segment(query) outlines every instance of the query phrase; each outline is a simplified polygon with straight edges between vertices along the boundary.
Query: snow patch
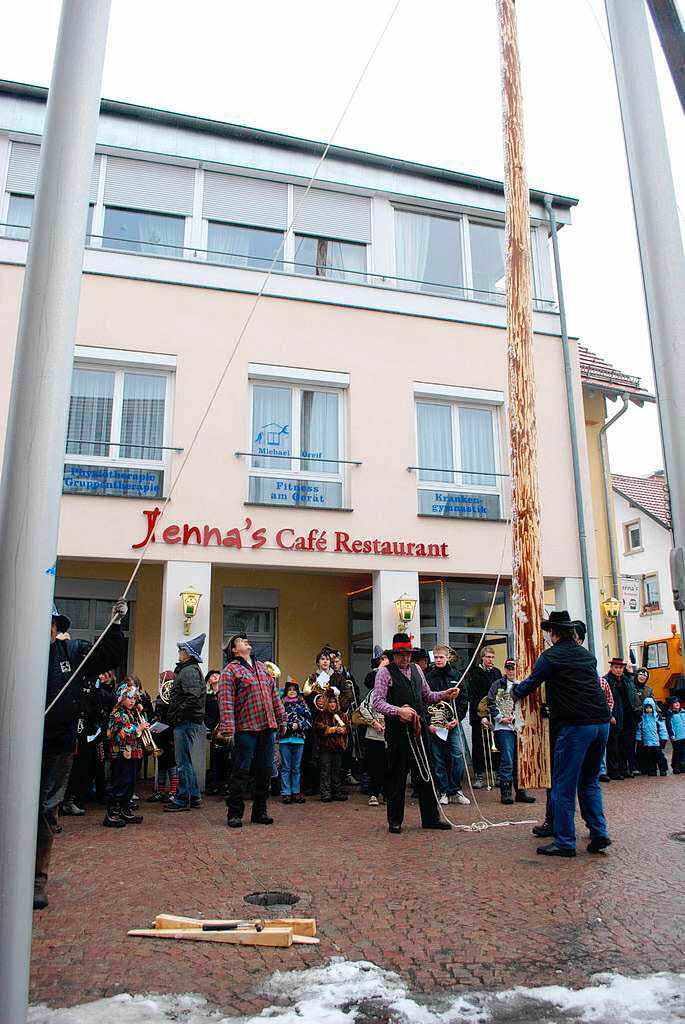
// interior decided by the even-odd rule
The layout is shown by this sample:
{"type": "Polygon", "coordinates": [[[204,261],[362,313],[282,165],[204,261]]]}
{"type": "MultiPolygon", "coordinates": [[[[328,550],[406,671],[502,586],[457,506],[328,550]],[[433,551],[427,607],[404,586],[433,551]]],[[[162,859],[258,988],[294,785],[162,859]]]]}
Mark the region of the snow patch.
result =
{"type": "Polygon", "coordinates": [[[685,974],[661,973],[634,978],[613,974],[594,975],[590,986],[576,991],[562,986],[519,987],[503,992],[473,992],[467,995],[446,995],[423,1000],[414,999],[400,976],[364,961],[350,962],[336,957],[325,966],[298,971],[277,972],[261,987],[261,993],[274,1002],[257,1016],[245,1017],[225,1016],[211,1008],[207,1000],[199,995],[120,995],[67,1009],[51,1009],[43,1005],[30,1007],[27,1024],[229,1024],[491,1024],[524,1022],[531,1024],[681,1024],[685,1019],[685,974]]]}

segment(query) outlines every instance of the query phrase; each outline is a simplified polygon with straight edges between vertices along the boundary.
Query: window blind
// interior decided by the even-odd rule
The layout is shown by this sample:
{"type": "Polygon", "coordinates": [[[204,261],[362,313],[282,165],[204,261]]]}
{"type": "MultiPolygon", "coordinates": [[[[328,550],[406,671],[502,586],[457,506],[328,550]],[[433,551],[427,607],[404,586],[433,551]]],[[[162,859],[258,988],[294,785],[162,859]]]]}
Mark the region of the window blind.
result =
{"type": "Polygon", "coordinates": [[[194,182],[194,169],[165,163],[114,157],[109,156],[107,162],[105,189],[105,205],[190,216],[193,208],[194,182]]]}
{"type": "Polygon", "coordinates": [[[330,238],[361,242],[371,242],[370,209],[370,201],[367,197],[314,188],[305,196],[306,188],[295,185],[294,190],[295,232],[330,238]]]}
{"type": "MultiPolygon", "coordinates": [[[[7,192],[34,195],[36,186],[40,148],[40,145],[12,142],[6,188],[7,192]]],[[[94,203],[97,197],[97,190],[100,168],[100,154],[95,154],[89,189],[89,202],[94,203]]]]}
{"type": "Polygon", "coordinates": [[[233,223],[284,230],[287,224],[287,187],[285,183],[207,171],[204,178],[203,218],[233,223]]]}

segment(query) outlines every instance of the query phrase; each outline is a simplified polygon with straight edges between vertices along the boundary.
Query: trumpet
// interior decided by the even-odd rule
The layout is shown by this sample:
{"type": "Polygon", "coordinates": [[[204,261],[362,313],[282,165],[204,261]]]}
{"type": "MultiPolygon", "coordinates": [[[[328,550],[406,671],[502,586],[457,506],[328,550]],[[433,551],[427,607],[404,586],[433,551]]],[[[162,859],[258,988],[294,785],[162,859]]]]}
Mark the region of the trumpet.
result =
{"type": "Polygon", "coordinates": [[[136,711],[136,721],[142,727],[140,735],[141,740],[146,753],[156,758],[160,756],[162,752],[157,746],[148,724],[143,725],[144,720],[139,712],[136,711]]]}

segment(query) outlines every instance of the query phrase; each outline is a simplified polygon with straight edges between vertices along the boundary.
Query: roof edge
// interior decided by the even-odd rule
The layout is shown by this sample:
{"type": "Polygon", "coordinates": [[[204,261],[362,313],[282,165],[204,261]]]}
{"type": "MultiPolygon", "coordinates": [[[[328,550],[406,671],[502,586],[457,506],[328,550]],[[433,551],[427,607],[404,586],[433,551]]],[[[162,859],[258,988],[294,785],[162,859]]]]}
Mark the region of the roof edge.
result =
{"type": "Polygon", "coordinates": [[[621,490],[612,482],[612,490],[626,500],[629,505],[639,510],[663,528],[672,533],[672,523],[667,523],[645,507],[639,502],[621,490]]]}
{"type": "MultiPolygon", "coordinates": [[[[260,142],[265,145],[276,146],[320,156],[326,148],[326,143],[186,114],[120,101],[102,98],[100,109],[102,113],[156,123],[232,138],[260,142]]],[[[407,173],[440,181],[462,184],[485,191],[504,193],[504,182],[470,174],[341,146],[331,145],[328,154],[338,159],[407,173]]],[[[43,102],[47,100],[48,91],[46,87],[0,79],[0,94],[12,95],[43,102]]],[[[546,190],[529,189],[530,199],[542,204],[546,195],[550,195],[554,206],[569,209],[579,204],[577,198],[554,194],[546,190]]]]}

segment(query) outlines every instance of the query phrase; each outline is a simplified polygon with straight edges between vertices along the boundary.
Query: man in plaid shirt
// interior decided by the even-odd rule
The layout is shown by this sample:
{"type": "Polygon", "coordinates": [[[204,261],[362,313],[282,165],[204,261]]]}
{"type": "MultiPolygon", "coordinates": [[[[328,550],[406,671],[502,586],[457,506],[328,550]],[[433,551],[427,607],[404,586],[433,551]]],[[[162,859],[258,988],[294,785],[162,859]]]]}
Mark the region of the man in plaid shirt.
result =
{"type": "Polygon", "coordinates": [[[255,765],[251,822],[270,826],[274,821],[267,813],[267,802],[274,759],[274,744],[276,731],[285,729],[286,715],[273,680],[262,662],[251,659],[252,648],[246,635],[242,633],[231,637],[228,646],[228,662],[223,671],[218,688],[218,699],[221,735],[229,742],[234,741],[231,776],[228,784],[227,811],[227,826],[233,828],[241,828],[244,809],[244,795],[253,761],[255,765]]]}

